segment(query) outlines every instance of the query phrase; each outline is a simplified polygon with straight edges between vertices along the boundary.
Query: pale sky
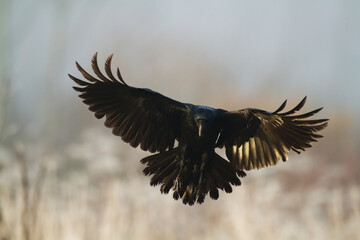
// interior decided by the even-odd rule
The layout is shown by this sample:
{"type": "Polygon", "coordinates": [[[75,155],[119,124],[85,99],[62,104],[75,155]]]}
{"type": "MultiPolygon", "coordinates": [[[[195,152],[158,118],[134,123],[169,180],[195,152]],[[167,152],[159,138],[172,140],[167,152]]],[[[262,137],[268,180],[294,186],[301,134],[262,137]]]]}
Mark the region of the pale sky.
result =
{"type": "MultiPolygon", "coordinates": [[[[37,1],[13,0],[0,2],[1,27],[0,44],[0,81],[7,75],[12,81],[12,109],[28,117],[46,114],[50,98],[60,106],[76,101],[75,106],[79,105],[68,78],[67,73],[77,74],[74,62],[79,61],[86,69],[90,69],[90,59],[95,52],[99,51],[99,61],[104,61],[109,54],[114,53],[113,65],[120,65],[126,81],[132,85],[151,88],[181,101],[203,104],[216,104],[223,99],[216,108],[227,102],[226,98],[236,98],[240,108],[246,107],[256,97],[256,107],[273,106],[273,111],[286,97],[293,105],[306,94],[312,107],[325,106],[329,114],[340,112],[354,112],[359,118],[360,86],[360,1],[314,1],[162,1],[87,1],[37,1]],[[215,92],[222,96],[214,98],[215,92]]],[[[40,119],[33,119],[41,124],[40,119]]]]}

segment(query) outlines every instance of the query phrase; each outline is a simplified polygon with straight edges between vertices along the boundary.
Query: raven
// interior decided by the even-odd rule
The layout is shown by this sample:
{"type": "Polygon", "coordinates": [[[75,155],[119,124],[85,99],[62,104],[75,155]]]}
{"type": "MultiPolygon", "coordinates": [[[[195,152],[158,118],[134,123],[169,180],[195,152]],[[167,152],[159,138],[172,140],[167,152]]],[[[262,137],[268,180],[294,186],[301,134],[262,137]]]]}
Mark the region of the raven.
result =
{"type": "Polygon", "coordinates": [[[237,186],[241,184],[240,178],[246,176],[244,170],[258,169],[278,164],[279,159],[286,161],[290,149],[298,153],[310,147],[312,143],[322,136],[316,133],[327,126],[328,119],[309,120],[308,118],[319,112],[322,108],[298,115],[294,115],[305,105],[306,97],[294,108],[286,112],[280,112],[285,108],[286,100],[274,113],[252,108],[248,108],[236,111],[230,111],[180,102],[167,97],[149,89],[132,87],[126,84],[117,68],[117,80],[111,70],[111,62],[113,55],[109,56],[105,62],[105,68],[106,76],[101,73],[97,63],[97,52],[92,59],[92,68],[97,78],[89,74],[76,62],[76,66],[86,80],[81,80],[69,74],[70,78],[78,85],[73,88],[80,93],[80,97],[98,119],[105,117],[105,126],[112,129],[112,133],[131,145],[156,154],[143,158],[140,162],[146,165],[143,171],[144,175],[152,175],[150,183],[153,186],[161,184],[161,193],[168,193],[172,189],[174,200],[181,198],[184,204],[192,205],[196,202],[202,203],[208,193],[213,200],[219,198],[218,188],[228,193],[232,192],[232,185],[237,186]],[[215,148],[224,148],[229,162],[215,152],[215,148]]]}

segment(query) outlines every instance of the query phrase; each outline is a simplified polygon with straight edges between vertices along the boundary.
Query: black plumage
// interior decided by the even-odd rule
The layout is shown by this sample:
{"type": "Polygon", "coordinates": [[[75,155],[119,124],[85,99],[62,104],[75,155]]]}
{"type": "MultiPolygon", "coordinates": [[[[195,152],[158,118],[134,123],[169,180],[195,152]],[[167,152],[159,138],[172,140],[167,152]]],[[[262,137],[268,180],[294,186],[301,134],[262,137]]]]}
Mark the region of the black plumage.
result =
{"type": "Polygon", "coordinates": [[[80,93],[80,97],[98,119],[105,117],[105,126],[111,128],[114,135],[119,136],[133,147],[138,146],[142,149],[156,154],[144,158],[140,161],[147,166],[143,171],[145,175],[152,175],[150,185],[156,185],[161,184],[160,192],[167,193],[172,189],[174,199],[181,198],[184,204],[202,203],[208,193],[213,200],[219,197],[218,188],[228,193],[232,192],[232,185],[237,186],[241,184],[240,178],[246,176],[244,170],[257,169],[277,164],[280,158],[285,162],[290,149],[298,153],[308,148],[320,137],[317,132],[326,127],[328,119],[309,120],[308,118],[320,111],[321,108],[304,114],[294,115],[305,105],[306,97],[292,110],[285,112],[280,112],[285,108],[286,100],[275,112],[270,112],[249,108],[236,111],[230,111],[180,102],[167,97],[149,89],[131,87],[126,84],[117,68],[117,80],[111,70],[112,55],[109,56],[105,63],[106,76],[102,74],[98,66],[96,53],[92,60],[92,68],[98,79],[89,74],[76,62],[76,66],[86,80],[81,80],[69,74],[70,78],[78,85],[74,89],[80,93]],[[225,148],[228,161],[215,153],[215,148],[225,148]],[[174,147],[176,139],[178,144],[174,147]]]}

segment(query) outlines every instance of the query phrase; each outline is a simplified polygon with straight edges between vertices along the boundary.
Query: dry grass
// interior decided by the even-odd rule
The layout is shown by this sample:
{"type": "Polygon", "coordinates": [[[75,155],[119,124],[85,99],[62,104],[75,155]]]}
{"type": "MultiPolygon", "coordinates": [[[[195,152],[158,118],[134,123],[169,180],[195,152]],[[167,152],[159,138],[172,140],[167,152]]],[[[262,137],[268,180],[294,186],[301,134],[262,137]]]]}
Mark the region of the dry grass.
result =
{"type": "MultiPolygon", "coordinates": [[[[360,192],[358,184],[339,184],[331,175],[313,178],[306,174],[314,167],[313,162],[317,160],[305,154],[302,160],[295,157],[292,162],[264,171],[250,172],[249,176],[243,180],[243,186],[236,188],[232,194],[223,193],[217,201],[207,199],[204,204],[190,207],[172,199],[171,195],[161,195],[159,189],[149,186],[149,179],[140,175],[141,167],[137,160],[143,155],[134,149],[123,151],[121,146],[116,148],[111,136],[89,130],[78,143],[68,146],[62,154],[47,155],[35,146],[22,147],[18,144],[14,150],[0,149],[1,155],[10,158],[5,163],[0,176],[0,239],[18,240],[31,239],[85,239],[89,240],[130,239],[281,239],[360,239],[360,192]],[[79,166],[69,169],[63,168],[70,162],[78,162],[79,166]],[[103,147],[93,148],[103,142],[103,147]],[[305,182],[304,177],[312,179],[305,182]],[[324,181],[333,184],[324,185],[324,181]],[[124,158],[121,162],[116,158],[124,158]],[[296,166],[290,169],[288,165],[296,166]],[[30,150],[36,153],[31,155],[30,150]]],[[[311,173],[321,174],[327,171],[311,173]]]]}

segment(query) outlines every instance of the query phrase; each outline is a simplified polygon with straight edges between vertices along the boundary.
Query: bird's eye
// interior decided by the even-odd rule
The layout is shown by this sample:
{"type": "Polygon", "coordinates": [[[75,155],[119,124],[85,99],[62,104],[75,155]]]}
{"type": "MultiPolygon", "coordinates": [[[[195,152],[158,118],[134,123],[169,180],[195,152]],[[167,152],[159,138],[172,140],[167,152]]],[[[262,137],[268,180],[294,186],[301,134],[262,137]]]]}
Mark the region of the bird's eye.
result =
{"type": "Polygon", "coordinates": [[[199,119],[196,119],[197,123],[207,123],[208,121],[208,119],[201,118],[197,118],[199,119]]]}

